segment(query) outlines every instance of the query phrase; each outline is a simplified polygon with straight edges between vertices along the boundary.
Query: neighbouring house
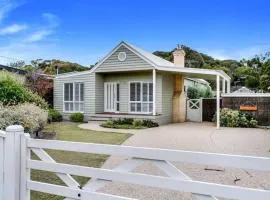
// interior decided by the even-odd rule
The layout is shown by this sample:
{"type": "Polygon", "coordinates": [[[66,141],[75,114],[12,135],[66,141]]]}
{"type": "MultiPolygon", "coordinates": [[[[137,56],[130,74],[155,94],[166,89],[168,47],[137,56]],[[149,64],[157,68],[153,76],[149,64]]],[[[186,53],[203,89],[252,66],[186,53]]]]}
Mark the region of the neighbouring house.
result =
{"type": "MultiPolygon", "coordinates": [[[[68,119],[70,114],[76,112],[83,112],[86,120],[92,120],[118,118],[127,118],[150,119],[162,124],[173,122],[184,122],[186,118],[186,103],[184,89],[184,82],[194,81],[200,84],[197,80],[216,80],[217,86],[217,94],[220,94],[220,85],[222,85],[222,92],[230,93],[230,78],[227,74],[220,70],[215,70],[192,68],[185,68],[185,52],[178,47],[173,54],[174,58],[174,63],[167,61],[148,52],[125,42],[121,42],[89,71],[67,73],[56,76],[54,83],[54,107],[63,114],[64,118],[68,119]]],[[[217,95],[217,109],[220,109],[219,102],[220,95],[217,95]]]]}
{"type": "Polygon", "coordinates": [[[27,74],[27,71],[17,68],[4,65],[1,65],[0,63],[0,70],[5,70],[11,72],[16,73],[23,76],[27,74]]]}

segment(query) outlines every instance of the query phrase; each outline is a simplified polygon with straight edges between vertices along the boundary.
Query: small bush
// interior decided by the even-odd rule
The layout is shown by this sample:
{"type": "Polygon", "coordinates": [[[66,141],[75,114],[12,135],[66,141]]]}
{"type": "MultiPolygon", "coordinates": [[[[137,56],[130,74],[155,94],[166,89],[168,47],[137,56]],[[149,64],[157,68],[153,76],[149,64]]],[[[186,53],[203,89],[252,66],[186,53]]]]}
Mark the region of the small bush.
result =
{"type": "Polygon", "coordinates": [[[48,116],[48,120],[51,122],[59,122],[63,120],[63,118],[60,112],[54,109],[49,109],[48,116]]]}
{"type": "MultiPolygon", "coordinates": [[[[256,120],[251,117],[253,116],[243,113],[242,113],[236,110],[234,110],[227,108],[223,108],[220,113],[220,126],[227,127],[246,127],[253,128],[257,126],[257,122],[256,120]]],[[[216,116],[215,114],[214,121],[216,121],[216,116]]]]}
{"type": "Polygon", "coordinates": [[[74,113],[70,115],[70,120],[73,122],[83,122],[84,118],[84,115],[81,113],[74,113]]]}
{"type": "Polygon", "coordinates": [[[133,126],[136,127],[141,127],[143,124],[144,123],[140,120],[134,120],[133,122],[133,126]]]}
{"type": "Polygon", "coordinates": [[[148,128],[157,127],[159,126],[159,124],[151,120],[143,120],[143,126],[148,128]]]}
{"type": "Polygon", "coordinates": [[[8,126],[16,124],[19,124],[23,126],[26,132],[33,133],[41,131],[43,129],[47,122],[48,113],[44,110],[34,104],[24,103],[25,104],[20,104],[12,106],[3,106],[3,104],[0,104],[0,129],[4,129],[8,126]]]}

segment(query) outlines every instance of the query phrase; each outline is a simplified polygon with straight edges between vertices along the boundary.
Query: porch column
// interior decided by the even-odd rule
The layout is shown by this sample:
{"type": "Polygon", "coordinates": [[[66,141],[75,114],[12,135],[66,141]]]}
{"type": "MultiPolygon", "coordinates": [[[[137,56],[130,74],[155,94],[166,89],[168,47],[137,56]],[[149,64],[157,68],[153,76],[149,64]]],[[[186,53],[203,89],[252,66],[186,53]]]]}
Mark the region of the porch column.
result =
{"type": "Polygon", "coordinates": [[[227,92],[229,95],[230,91],[230,87],[231,83],[230,80],[227,80],[227,92]]]}
{"type": "Polygon", "coordinates": [[[220,127],[220,77],[218,74],[216,77],[216,107],[217,105],[216,112],[216,122],[217,124],[216,125],[218,130],[220,127]]]}
{"type": "Polygon", "coordinates": [[[222,93],[225,94],[225,93],[226,89],[225,91],[226,87],[226,82],[225,78],[222,78],[222,93]]]}
{"type": "Polygon", "coordinates": [[[153,115],[156,115],[156,69],[153,69],[153,115]]]}

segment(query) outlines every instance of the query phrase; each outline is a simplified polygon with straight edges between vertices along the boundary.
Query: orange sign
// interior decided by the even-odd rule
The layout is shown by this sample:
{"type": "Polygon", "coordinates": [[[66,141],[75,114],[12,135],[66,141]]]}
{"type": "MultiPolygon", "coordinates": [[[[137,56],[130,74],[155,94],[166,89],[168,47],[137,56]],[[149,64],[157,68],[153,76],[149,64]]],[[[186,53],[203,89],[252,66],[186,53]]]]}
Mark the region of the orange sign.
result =
{"type": "Polygon", "coordinates": [[[257,111],[257,106],[248,106],[242,105],[244,106],[240,106],[240,110],[245,111],[257,111]]]}

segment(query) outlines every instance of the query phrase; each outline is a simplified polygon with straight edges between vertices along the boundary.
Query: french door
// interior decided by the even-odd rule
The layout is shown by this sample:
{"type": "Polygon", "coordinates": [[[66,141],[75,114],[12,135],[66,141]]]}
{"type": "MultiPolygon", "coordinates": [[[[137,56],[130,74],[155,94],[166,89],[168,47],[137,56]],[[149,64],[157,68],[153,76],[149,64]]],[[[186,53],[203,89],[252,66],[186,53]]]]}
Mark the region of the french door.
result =
{"type": "Polygon", "coordinates": [[[104,112],[119,112],[120,102],[119,104],[120,94],[120,87],[119,83],[113,82],[105,82],[104,85],[104,112]]]}

